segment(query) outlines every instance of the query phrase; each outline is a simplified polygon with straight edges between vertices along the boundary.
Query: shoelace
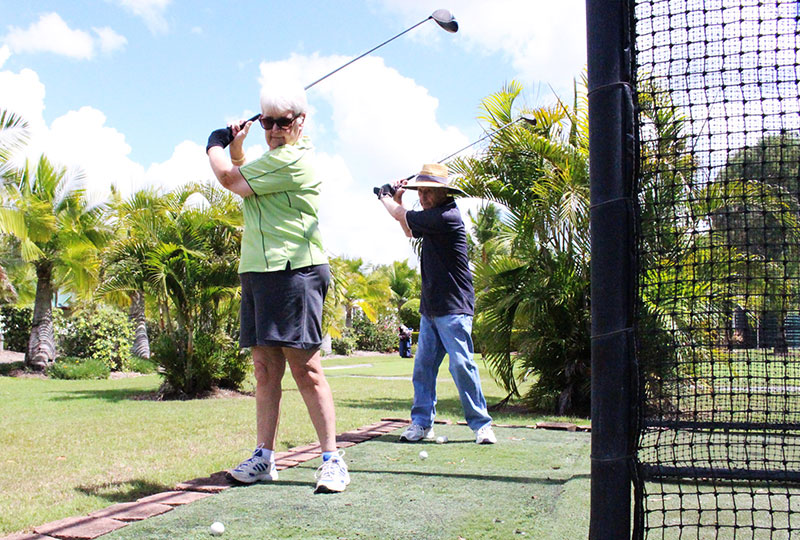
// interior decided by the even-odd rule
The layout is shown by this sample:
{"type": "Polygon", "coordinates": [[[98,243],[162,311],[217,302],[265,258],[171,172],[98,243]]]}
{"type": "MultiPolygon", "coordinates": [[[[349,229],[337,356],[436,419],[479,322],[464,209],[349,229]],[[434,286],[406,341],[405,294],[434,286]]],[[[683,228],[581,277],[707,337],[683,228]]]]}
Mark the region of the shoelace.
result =
{"type": "Polygon", "coordinates": [[[247,459],[234,469],[236,471],[243,471],[243,467],[250,465],[256,461],[256,459],[260,459],[262,456],[256,456],[255,453],[263,448],[263,445],[259,445],[253,453],[251,457],[247,459]]]}
{"type": "Polygon", "coordinates": [[[315,479],[323,479],[325,480],[333,478],[344,469],[343,463],[341,459],[345,454],[344,450],[340,450],[327,461],[321,464],[315,473],[315,479]]]}
{"type": "Polygon", "coordinates": [[[425,433],[425,429],[415,424],[410,428],[409,427],[410,435],[410,436],[417,437],[417,436],[422,437],[425,433]]]}

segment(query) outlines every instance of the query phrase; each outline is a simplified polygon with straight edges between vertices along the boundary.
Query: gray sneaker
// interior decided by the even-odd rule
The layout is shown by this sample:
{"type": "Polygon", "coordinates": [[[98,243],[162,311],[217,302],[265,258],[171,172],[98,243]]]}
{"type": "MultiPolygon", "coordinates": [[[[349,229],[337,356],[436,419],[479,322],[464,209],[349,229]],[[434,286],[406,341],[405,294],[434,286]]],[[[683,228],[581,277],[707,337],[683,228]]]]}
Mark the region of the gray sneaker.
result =
{"type": "Polygon", "coordinates": [[[316,471],[315,476],[317,480],[315,493],[339,493],[344,491],[350,482],[350,477],[347,466],[343,459],[344,451],[340,449],[336,454],[322,464],[316,471]]]}
{"type": "Polygon", "coordinates": [[[475,431],[476,439],[476,444],[495,444],[497,441],[497,439],[490,424],[487,424],[475,431]]]}
{"type": "Polygon", "coordinates": [[[274,460],[269,460],[264,457],[261,446],[258,446],[251,457],[241,463],[234,469],[229,471],[229,474],[236,480],[243,483],[253,483],[264,480],[271,481],[276,481],[278,478],[277,468],[274,460]]]}
{"type": "Polygon", "coordinates": [[[435,439],[433,427],[424,428],[417,424],[412,423],[401,435],[399,440],[409,442],[417,442],[424,439],[427,440],[431,440],[435,439]]]}

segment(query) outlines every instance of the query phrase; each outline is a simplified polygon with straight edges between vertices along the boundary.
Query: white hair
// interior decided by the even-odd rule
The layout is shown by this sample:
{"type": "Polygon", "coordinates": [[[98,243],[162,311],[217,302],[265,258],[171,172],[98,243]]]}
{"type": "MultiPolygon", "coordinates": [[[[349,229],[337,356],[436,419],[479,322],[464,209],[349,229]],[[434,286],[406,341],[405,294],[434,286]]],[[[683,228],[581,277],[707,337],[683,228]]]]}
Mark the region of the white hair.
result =
{"type": "Polygon", "coordinates": [[[265,83],[260,92],[260,102],[262,114],[266,115],[271,113],[291,111],[294,115],[305,114],[308,108],[308,103],[305,90],[300,84],[295,81],[280,78],[265,83]]]}

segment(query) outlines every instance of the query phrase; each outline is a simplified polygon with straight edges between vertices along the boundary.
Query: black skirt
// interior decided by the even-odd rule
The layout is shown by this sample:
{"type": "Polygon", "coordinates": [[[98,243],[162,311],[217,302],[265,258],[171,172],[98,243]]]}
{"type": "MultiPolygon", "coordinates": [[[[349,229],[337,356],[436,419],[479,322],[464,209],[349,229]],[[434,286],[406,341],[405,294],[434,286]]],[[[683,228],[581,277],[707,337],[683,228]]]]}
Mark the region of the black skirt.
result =
{"type": "Polygon", "coordinates": [[[318,348],[323,340],[321,324],[323,304],[330,280],[330,272],[329,265],[323,264],[272,272],[252,272],[240,274],[241,290],[241,301],[240,316],[241,328],[239,341],[240,347],[267,346],[288,347],[307,350],[318,348]]]}

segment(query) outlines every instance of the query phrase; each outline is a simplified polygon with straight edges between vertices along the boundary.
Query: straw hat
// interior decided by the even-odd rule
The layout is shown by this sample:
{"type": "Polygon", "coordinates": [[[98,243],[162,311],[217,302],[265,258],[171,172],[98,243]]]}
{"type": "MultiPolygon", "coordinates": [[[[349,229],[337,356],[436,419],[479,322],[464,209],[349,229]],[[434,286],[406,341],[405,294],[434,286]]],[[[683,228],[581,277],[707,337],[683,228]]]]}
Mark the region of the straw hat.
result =
{"type": "Polygon", "coordinates": [[[421,187],[444,188],[454,195],[467,195],[464,191],[450,184],[448,177],[448,170],[446,166],[438,163],[432,164],[425,164],[419,173],[403,187],[407,189],[415,190],[421,187]]]}

